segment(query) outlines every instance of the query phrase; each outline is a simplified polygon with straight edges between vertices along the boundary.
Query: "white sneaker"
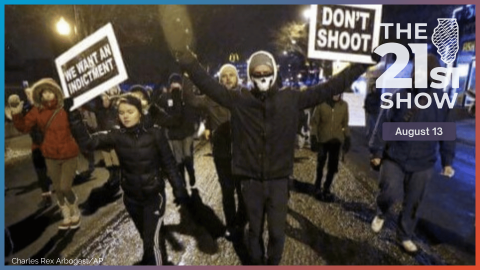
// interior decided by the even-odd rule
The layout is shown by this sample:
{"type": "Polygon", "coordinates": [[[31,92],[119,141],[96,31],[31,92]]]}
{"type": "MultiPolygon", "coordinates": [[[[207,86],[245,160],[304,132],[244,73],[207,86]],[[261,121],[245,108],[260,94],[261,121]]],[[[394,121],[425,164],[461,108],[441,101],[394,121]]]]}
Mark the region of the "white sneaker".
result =
{"type": "Polygon", "coordinates": [[[404,240],[406,241],[402,241],[402,245],[404,249],[408,252],[413,253],[417,252],[418,249],[414,242],[410,240],[404,240]]]}
{"type": "Polygon", "coordinates": [[[78,198],[79,197],[75,196],[75,202],[72,204],[70,204],[67,200],[66,203],[70,211],[70,229],[77,229],[80,225],[81,213],[79,208],[78,207],[78,198]]]}
{"type": "Polygon", "coordinates": [[[65,201],[64,205],[60,205],[58,202],[63,218],[63,219],[59,225],[58,224],[58,229],[61,230],[68,230],[70,227],[71,223],[71,219],[70,210],[66,202],[65,201]]]}
{"type": "Polygon", "coordinates": [[[378,216],[375,216],[371,224],[371,229],[376,233],[380,232],[384,224],[384,221],[386,221],[378,216]]]}

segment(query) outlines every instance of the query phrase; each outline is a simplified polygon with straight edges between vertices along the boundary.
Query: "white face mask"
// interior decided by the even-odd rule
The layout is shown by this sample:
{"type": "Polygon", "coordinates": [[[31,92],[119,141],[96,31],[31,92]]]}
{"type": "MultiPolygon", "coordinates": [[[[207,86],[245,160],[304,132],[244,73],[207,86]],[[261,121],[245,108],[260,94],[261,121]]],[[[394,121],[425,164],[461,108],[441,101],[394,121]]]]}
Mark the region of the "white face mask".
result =
{"type": "Polygon", "coordinates": [[[262,77],[253,77],[252,75],[252,80],[256,88],[257,88],[261,91],[267,91],[273,84],[274,75],[272,74],[273,75],[262,77]]]}

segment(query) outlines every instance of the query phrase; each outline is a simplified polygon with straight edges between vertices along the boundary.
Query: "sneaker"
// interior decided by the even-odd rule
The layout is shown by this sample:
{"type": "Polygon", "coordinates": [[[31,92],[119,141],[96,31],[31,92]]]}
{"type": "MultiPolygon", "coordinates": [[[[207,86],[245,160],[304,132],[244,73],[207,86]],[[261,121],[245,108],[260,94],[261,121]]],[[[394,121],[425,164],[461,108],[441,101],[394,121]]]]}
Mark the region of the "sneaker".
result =
{"type": "Polygon", "coordinates": [[[80,223],[81,215],[80,209],[78,207],[78,199],[75,195],[75,202],[72,204],[71,204],[67,202],[66,203],[69,209],[70,213],[70,229],[76,229],[80,227],[80,223]]]}
{"type": "Polygon", "coordinates": [[[418,251],[418,249],[415,243],[412,242],[414,241],[408,240],[404,240],[406,241],[402,241],[402,245],[405,250],[410,253],[414,253],[418,251]]]}
{"type": "Polygon", "coordinates": [[[61,230],[68,230],[70,227],[71,223],[71,219],[70,210],[67,204],[65,202],[63,206],[59,204],[63,218],[63,219],[58,226],[58,229],[61,230]]]}
{"type": "Polygon", "coordinates": [[[378,216],[375,216],[371,224],[371,229],[376,233],[380,232],[384,224],[384,221],[386,221],[378,216]]]}
{"type": "Polygon", "coordinates": [[[61,230],[68,230],[70,227],[70,222],[64,219],[58,226],[58,229],[61,230]]]}

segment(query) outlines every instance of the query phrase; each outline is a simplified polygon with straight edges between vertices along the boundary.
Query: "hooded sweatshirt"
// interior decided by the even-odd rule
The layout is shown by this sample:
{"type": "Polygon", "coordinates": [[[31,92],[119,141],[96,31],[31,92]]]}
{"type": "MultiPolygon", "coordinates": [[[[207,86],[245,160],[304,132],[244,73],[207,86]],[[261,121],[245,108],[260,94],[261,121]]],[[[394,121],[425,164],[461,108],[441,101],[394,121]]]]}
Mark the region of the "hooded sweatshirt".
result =
{"type": "MultiPolygon", "coordinates": [[[[342,92],[367,69],[367,65],[353,65],[325,83],[311,87],[301,92],[287,87],[280,90],[275,83],[276,67],[273,57],[269,53],[258,52],[269,56],[269,61],[273,62],[274,78],[269,78],[270,87],[267,91],[251,90],[243,89],[239,91],[229,91],[210,76],[199,64],[193,56],[185,56],[180,59],[180,64],[188,73],[193,83],[205,94],[221,105],[229,109],[231,113],[232,137],[232,173],[248,178],[264,180],[272,180],[287,177],[293,173],[293,162],[296,133],[298,125],[299,114],[301,110],[314,106],[324,101],[329,97],[342,92]]],[[[250,63],[257,63],[261,61],[249,61],[248,71],[255,69],[250,63]]]]}

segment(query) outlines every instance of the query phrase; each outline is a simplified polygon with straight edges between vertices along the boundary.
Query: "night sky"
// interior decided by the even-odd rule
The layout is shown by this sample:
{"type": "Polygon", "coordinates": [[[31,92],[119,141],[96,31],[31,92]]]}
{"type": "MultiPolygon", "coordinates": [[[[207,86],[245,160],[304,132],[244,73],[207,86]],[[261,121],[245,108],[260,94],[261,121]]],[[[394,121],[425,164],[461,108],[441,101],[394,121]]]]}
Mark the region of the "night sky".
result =
{"type": "MultiPolygon", "coordinates": [[[[196,43],[195,50],[204,65],[216,68],[221,64],[228,61],[228,55],[233,52],[239,53],[241,61],[246,61],[250,54],[258,50],[268,50],[279,56],[274,45],[274,33],[288,22],[306,23],[301,13],[309,6],[187,6],[193,26],[193,32],[196,43]]],[[[109,22],[113,24],[131,82],[145,83],[150,82],[157,83],[166,80],[170,72],[179,71],[167,48],[158,19],[158,6],[77,6],[78,10],[83,10],[94,18],[89,21],[95,29],[109,22]]],[[[73,6],[6,6],[5,14],[6,67],[6,81],[17,81],[16,77],[8,78],[9,70],[22,70],[33,59],[49,59],[53,59],[71,46],[73,41],[60,37],[54,31],[53,26],[60,16],[64,16],[68,21],[74,22],[73,6]]],[[[390,6],[384,5],[382,22],[408,23],[425,22],[429,24],[427,33],[431,34],[436,24],[436,18],[450,17],[455,6],[390,6]]]]}

